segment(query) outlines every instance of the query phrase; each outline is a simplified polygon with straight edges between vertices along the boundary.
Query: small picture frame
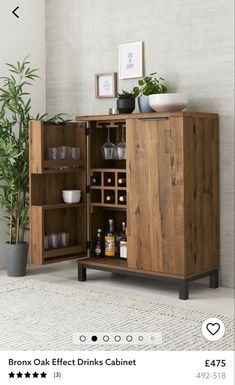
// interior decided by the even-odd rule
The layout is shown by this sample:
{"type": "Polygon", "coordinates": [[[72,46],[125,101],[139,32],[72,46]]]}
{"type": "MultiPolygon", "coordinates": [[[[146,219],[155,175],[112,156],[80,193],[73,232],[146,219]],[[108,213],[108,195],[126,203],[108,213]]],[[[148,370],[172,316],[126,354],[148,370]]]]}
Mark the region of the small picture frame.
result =
{"type": "Polygon", "coordinates": [[[139,42],[128,43],[119,45],[119,79],[126,79],[143,77],[144,66],[143,59],[143,41],[139,41],[139,42]]]}
{"type": "Polygon", "coordinates": [[[104,73],[96,74],[95,77],[95,92],[96,98],[113,98],[117,96],[117,74],[118,73],[115,72],[111,73],[104,73]]]}

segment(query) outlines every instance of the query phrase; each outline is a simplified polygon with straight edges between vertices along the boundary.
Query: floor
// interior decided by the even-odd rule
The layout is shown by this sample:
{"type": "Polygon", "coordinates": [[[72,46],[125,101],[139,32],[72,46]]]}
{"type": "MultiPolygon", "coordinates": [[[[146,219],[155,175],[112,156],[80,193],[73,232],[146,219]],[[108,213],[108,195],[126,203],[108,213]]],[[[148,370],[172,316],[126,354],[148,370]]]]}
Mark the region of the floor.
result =
{"type": "Polygon", "coordinates": [[[65,262],[44,266],[29,265],[27,275],[39,280],[58,283],[62,285],[76,287],[79,285],[88,285],[90,289],[107,288],[115,290],[120,294],[144,296],[146,298],[153,298],[165,303],[175,305],[179,305],[188,308],[207,312],[214,314],[218,314],[234,318],[234,290],[232,289],[221,287],[217,289],[209,289],[207,279],[200,280],[190,285],[189,300],[183,301],[178,299],[178,287],[170,284],[155,282],[152,280],[136,278],[92,270],[88,270],[88,280],[85,282],[77,282],[77,265],[75,261],[65,262]]]}

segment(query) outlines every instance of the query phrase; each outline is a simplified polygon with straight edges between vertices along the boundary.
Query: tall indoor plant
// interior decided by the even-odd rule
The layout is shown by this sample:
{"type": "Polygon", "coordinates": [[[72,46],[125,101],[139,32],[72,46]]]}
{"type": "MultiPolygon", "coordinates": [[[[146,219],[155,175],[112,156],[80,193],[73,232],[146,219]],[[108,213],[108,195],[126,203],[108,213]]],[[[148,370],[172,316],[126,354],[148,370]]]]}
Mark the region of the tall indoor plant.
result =
{"type": "Polygon", "coordinates": [[[157,77],[157,73],[155,72],[149,75],[144,77],[138,81],[138,86],[134,87],[133,91],[134,91],[137,96],[138,94],[138,104],[140,112],[143,113],[153,112],[154,110],[150,107],[149,102],[149,95],[166,93],[167,91],[167,86],[163,83],[164,79],[160,77],[157,77]]]}
{"type": "MultiPolygon", "coordinates": [[[[33,117],[30,115],[31,105],[31,99],[29,95],[28,88],[37,77],[37,69],[31,69],[29,61],[25,58],[22,63],[18,62],[16,65],[8,64],[9,76],[1,77],[2,85],[0,88],[0,205],[6,213],[2,219],[6,222],[8,231],[8,241],[6,244],[6,260],[8,275],[13,276],[21,276],[25,275],[26,271],[28,244],[25,239],[26,232],[29,226],[28,167],[28,143],[29,139],[28,128],[29,120],[34,119],[46,119],[46,114],[33,117]]],[[[51,120],[56,122],[62,119],[59,114],[51,120]]]]}

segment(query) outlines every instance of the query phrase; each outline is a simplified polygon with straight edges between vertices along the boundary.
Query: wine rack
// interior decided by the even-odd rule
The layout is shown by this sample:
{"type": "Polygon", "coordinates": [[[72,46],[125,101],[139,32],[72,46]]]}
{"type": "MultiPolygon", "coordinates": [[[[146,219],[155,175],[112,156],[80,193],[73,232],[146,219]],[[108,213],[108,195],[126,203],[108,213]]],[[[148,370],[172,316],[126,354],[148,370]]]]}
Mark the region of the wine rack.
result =
{"type": "Polygon", "coordinates": [[[91,185],[90,184],[91,192],[91,204],[94,206],[121,208],[125,209],[127,202],[127,196],[126,169],[91,169],[91,179],[90,177],[91,185]]]}

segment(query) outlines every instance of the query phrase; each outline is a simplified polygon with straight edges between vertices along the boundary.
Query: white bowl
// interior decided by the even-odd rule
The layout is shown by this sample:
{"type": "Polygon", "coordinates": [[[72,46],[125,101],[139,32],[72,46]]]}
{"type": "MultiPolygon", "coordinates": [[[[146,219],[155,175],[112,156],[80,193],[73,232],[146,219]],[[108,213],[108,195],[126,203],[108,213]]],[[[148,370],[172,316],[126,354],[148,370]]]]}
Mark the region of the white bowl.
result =
{"type": "Polygon", "coordinates": [[[63,190],[62,193],[63,201],[66,203],[78,203],[80,201],[81,197],[81,190],[63,190]]]}
{"type": "Polygon", "coordinates": [[[180,111],[184,109],[187,105],[188,103],[188,99],[186,95],[185,94],[175,93],[164,93],[162,94],[155,94],[149,95],[149,103],[153,110],[157,112],[169,112],[180,111]]]}

